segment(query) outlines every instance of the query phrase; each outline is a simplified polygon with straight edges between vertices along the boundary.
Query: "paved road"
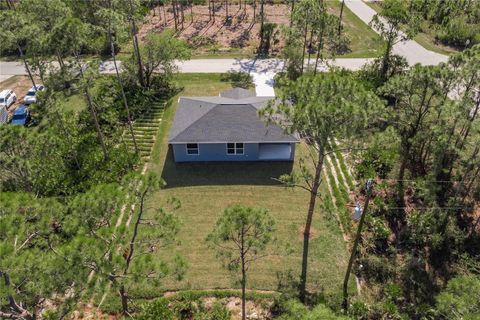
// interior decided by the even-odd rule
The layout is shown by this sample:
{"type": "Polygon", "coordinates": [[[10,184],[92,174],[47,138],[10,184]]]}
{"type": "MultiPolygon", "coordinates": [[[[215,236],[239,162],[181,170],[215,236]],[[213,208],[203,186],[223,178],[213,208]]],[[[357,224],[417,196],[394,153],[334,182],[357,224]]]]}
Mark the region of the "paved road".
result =
{"type": "MultiPolygon", "coordinates": [[[[284,69],[284,62],[279,59],[196,59],[177,63],[180,72],[185,73],[207,73],[235,71],[258,72],[256,73],[271,72],[278,72],[284,69]]],[[[330,65],[346,68],[352,70],[358,70],[367,62],[372,59],[357,58],[359,59],[337,59],[333,61],[328,61],[326,65],[330,65]]],[[[6,62],[0,61],[0,75],[5,76],[22,75],[26,74],[23,64],[18,62],[6,62]]],[[[101,63],[100,70],[103,73],[114,73],[115,71],[113,63],[109,61],[101,63]]],[[[323,64],[319,69],[326,69],[327,66],[323,64]]]]}
{"type": "MultiPolygon", "coordinates": [[[[230,71],[244,71],[250,73],[253,77],[258,96],[274,96],[273,83],[273,78],[276,73],[284,69],[284,62],[279,59],[195,59],[177,63],[180,72],[185,73],[213,73],[215,72],[222,73],[230,71]]],[[[358,70],[371,59],[338,59],[334,61],[329,61],[318,68],[325,71],[330,65],[333,66],[343,67],[352,70],[358,70]]],[[[0,79],[4,80],[9,77],[15,75],[24,75],[26,72],[23,64],[16,62],[0,62],[0,79]]],[[[107,61],[101,64],[100,69],[100,73],[115,73],[113,62],[107,61]]],[[[53,61],[54,66],[58,65],[53,61]]]]}
{"type": "MultiPolygon", "coordinates": [[[[394,53],[405,57],[410,65],[418,63],[425,65],[436,65],[442,62],[446,62],[448,60],[448,56],[433,52],[426,49],[415,41],[409,40],[395,45],[393,51],[394,53]]],[[[377,11],[374,10],[361,0],[345,0],[345,5],[356,15],[368,25],[377,11]]],[[[378,30],[373,29],[377,34],[378,30]]]]}

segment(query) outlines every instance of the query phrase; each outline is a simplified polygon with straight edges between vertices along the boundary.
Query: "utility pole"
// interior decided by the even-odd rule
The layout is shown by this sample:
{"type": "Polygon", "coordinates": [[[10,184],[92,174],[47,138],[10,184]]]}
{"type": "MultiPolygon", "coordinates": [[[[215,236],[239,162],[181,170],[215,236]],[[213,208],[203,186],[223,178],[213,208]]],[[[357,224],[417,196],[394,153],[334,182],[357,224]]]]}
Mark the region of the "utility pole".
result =
{"type": "Polygon", "coordinates": [[[373,184],[373,180],[369,179],[366,183],[366,187],[367,191],[366,196],[364,209],[361,215],[356,235],[351,254],[346,273],[343,285],[343,308],[347,311],[348,305],[348,284],[351,271],[355,257],[363,226],[365,218],[367,212],[373,184]]]}

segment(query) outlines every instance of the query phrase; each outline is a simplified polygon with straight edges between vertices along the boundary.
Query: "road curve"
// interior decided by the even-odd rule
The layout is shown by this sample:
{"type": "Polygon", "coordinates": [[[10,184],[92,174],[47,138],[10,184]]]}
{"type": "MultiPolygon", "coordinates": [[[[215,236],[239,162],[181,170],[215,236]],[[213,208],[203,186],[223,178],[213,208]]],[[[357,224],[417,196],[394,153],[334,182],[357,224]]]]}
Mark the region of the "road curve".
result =
{"type": "MultiPolygon", "coordinates": [[[[415,41],[413,40],[407,40],[407,41],[398,43],[394,45],[393,52],[398,55],[405,57],[410,65],[413,65],[419,63],[423,65],[437,65],[448,60],[448,56],[433,52],[426,49],[415,41]]],[[[361,0],[345,0],[345,5],[366,24],[369,24],[373,17],[377,12],[361,0]]],[[[380,32],[374,28],[371,29],[378,33],[380,32]]]]}

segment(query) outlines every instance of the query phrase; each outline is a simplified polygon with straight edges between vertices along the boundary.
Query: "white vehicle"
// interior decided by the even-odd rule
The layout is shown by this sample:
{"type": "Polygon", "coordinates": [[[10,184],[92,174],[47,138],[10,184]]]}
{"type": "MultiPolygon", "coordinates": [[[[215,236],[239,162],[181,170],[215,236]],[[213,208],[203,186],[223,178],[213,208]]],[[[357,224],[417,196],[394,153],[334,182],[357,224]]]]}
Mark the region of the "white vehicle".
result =
{"type": "Polygon", "coordinates": [[[7,108],[7,109],[16,101],[17,97],[13,90],[8,89],[1,92],[0,93],[0,108],[3,107],[7,108]]]}
{"type": "Polygon", "coordinates": [[[27,104],[32,104],[37,102],[37,92],[40,91],[44,91],[45,89],[46,88],[42,85],[37,85],[36,88],[32,86],[27,93],[24,98],[24,103],[27,104]]]}

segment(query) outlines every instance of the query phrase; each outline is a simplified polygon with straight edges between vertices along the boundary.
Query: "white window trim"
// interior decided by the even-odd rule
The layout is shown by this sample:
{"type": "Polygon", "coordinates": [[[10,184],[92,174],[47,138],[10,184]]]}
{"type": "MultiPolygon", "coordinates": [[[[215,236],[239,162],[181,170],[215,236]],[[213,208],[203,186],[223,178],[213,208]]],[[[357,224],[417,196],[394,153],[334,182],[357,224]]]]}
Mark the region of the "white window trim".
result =
{"type": "Polygon", "coordinates": [[[226,148],[226,152],[227,156],[242,155],[246,154],[245,153],[245,143],[242,142],[229,142],[225,144],[226,148]],[[234,153],[229,153],[228,150],[228,144],[232,144],[233,143],[234,145],[234,153]],[[242,153],[237,153],[237,144],[241,144],[240,143],[244,146],[241,149],[243,150],[242,153]]]}
{"type": "Polygon", "coordinates": [[[196,156],[200,155],[200,148],[198,143],[187,143],[186,145],[185,143],[186,151],[186,155],[189,156],[196,156]],[[198,152],[194,154],[188,153],[189,148],[188,147],[189,144],[196,144],[197,146],[197,150],[198,152]]]}

